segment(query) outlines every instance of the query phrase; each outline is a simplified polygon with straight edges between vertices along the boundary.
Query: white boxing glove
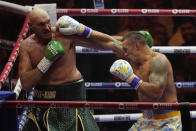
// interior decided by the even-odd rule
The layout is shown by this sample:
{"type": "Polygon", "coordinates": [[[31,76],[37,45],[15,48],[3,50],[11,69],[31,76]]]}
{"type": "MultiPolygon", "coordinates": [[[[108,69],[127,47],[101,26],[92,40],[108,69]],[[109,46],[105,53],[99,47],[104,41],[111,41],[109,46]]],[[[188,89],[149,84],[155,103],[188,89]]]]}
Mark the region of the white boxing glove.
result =
{"type": "Polygon", "coordinates": [[[89,38],[92,31],[92,29],[86,26],[85,26],[74,19],[68,16],[64,15],[65,16],[61,16],[58,20],[56,24],[56,26],[59,30],[59,32],[65,35],[75,35],[73,34],[81,35],[85,37],[89,38]]]}
{"type": "Polygon", "coordinates": [[[127,61],[120,59],[118,60],[116,60],[112,65],[110,69],[110,73],[118,77],[122,80],[125,81],[130,84],[131,88],[133,88],[137,90],[140,85],[141,85],[142,81],[142,80],[133,73],[133,70],[131,66],[127,61]]]}

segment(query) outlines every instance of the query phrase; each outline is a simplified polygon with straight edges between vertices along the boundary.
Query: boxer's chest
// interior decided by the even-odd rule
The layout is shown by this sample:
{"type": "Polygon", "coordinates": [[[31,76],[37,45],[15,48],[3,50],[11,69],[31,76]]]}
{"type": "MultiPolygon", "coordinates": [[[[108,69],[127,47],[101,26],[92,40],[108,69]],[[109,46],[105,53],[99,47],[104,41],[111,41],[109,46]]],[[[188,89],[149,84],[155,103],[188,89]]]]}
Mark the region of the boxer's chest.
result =
{"type": "Polygon", "coordinates": [[[37,65],[44,56],[45,47],[47,46],[40,45],[37,43],[32,43],[31,49],[29,51],[29,55],[31,62],[32,67],[36,67],[37,65]]]}
{"type": "MultiPolygon", "coordinates": [[[[31,61],[32,67],[36,67],[37,65],[44,56],[44,54],[47,43],[43,44],[44,43],[33,42],[35,43],[31,43],[31,47],[29,51],[31,61]]],[[[59,37],[53,37],[53,39],[52,40],[61,42],[64,47],[65,53],[66,54],[62,57],[60,58],[62,59],[66,59],[66,57],[69,53],[71,49],[70,40],[61,38],[59,37]]]]}
{"type": "Polygon", "coordinates": [[[133,69],[135,74],[144,81],[147,82],[149,82],[149,78],[150,72],[149,64],[145,64],[137,68],[135,68],[133,69]]]}

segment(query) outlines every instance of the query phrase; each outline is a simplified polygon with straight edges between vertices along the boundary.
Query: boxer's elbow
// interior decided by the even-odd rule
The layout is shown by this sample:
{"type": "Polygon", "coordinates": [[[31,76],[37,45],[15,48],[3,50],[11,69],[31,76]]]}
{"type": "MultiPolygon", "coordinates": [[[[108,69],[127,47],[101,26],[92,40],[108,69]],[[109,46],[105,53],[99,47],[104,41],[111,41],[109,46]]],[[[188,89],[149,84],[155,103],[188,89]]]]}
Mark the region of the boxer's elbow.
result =
{"type": "Polygon", "coordinates": [[[22,83],[22,89],[27,90],[25,91],[30,91],[31,90],[31,86],[30,86],[26,83],[24,83],[26,82],[22,83]]]}
{"type": "Polygon", "coordinates": [[[22,90],[23,89],[27,91],[30,91],[32,87],[31,83],[30,83],[26,80],[24,79],[26,78],[20,77],[21,81],[22,90]]]}
{"type": "Polygon", "coordinates": [[[154,89],[151,95],[152,99],[158,101],[159,101],[163,94],[164,90],[159,86],[157,87],[155,88],[157,89],[154,89]]]}
{"type": "Polygon", "coordinates": [[[142,101],[144,98],[144,101],[159,101],[163,94],[163,90],[164,91],[160,86],[152,84],[149,85],[150,88],[147,88],[147,86],[142,86],[138,88],[138,93],[140,97],[141,99],[142,97],[142,101]]]}

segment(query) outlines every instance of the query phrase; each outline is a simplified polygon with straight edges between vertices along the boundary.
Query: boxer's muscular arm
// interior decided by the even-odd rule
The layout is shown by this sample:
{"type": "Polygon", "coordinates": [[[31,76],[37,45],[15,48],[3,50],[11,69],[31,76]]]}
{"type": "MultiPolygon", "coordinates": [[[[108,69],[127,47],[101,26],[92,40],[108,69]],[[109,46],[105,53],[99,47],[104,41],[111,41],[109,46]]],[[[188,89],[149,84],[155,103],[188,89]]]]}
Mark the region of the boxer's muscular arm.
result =
{"type": "Polygon", "coordinates": [[[55,61],[57,59],[65,54],[65,51],[63,45],[62,46],[61,42],[55,41],[50,41],[47,45],[44,51],[44,57],[41,59],[36,68],[32,69],[31,61],[28,52],[28,48],[31,48],[29,47],[28,46],[29,43],[24,44],[26,43],[25,42],[21,44],[20,49],[20,54],[19,69],[19,73],[23,89],[30,90],[33,86],[37,84],[40,79],[42,78],[43,74],[47,72],[50,67],[55,61]]]}
{"type": "Polygon", "coordinates": [[[97,31],[93,30],[89,38],[89,39],[97,44],[98,44],[104,48],[105,49],[109,49],[121,54],[123,54],[123,52],[122,43],[118,40],[117,40],[111,36],[108,35],[97,31]]]}
{"type": "Polygon", "coordinates": [[[69,35],[69,36],[67,35],[64,37],[69,38],[73,40],[79,41],[81,42],[75,42],[77,45],[92,48],[103,50],[103,49],[108,50],[112,50],[117,53],[121,55],[123,55],[124,52],[122,47],[122,43],[118,40],[115,39],[115,37],[112,37],[106,34],[93,30],[92,31],[90,37],[88,39],[80,36],[74,35],[69,35]]]}
{"type": "Polygon", "coordinates": [[[112,50],[123,55],[123,51],[122,47],[121,42],[117,40],[106,34],[99,32],[88,27],[80,23],[76,20],[68,16],[64,15],[59,18],[56,24],[57,30],[58,31],[62,34],[67,36],[68,35],[72,35],[76,34],[76,35],[84,37],[89,39],[91,44],[90,46],[92,47],[93,45],[97,46],[97,45],[103,48],[104,49],[112,50]]]}
{"type": "Polygon", "coordinates": [[[28,53],[27,50],[28,47],[26,47],[24,42],[22,42],[19,51],[19,75],[21,82],[23,90],[24,89],[28,91],[34,86],[35,86],[42,77],[43,75],[44,74],[40,72],[38,68],[32,69],[30,58],[28,53]]]}
{"type": "Polygon", "coordinates": [[[164,56],[159,56],[155,58],[154,58],[151,63],[150,70],[149,82],[143,82],[141,86],[139,87],[138,91],[138,95],[143,97],[139,97],[141,98],[143,98],[146,100],[139,100],[142,101],[159,101],[160,97],[161,98],[164,91],[167,85],[167,78],[169,70],[169,66],[167,58],[164,56]]]}
{"type": "Polygon", "coordinates": [[[123,40],[123,36],[112,36],[113,38],[119,41],[122,41],[123,40]]]}

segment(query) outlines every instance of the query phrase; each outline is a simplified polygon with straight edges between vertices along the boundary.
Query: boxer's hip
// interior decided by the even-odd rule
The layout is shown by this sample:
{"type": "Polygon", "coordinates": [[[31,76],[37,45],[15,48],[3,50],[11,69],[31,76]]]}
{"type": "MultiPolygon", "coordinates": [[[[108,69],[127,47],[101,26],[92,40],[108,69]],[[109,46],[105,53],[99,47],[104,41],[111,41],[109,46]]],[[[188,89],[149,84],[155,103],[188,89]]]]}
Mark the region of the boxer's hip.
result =
{"type": "Polygon", "coordinates": [[[142,130],[147,131],[164,131],[169,130],[182,131],[182,127],[180,111],[172,110],[159,110],[155,111],[151,110],[146,110],[148,111],[143,111],[143,116],[135,123],[132,126],[128,131],[138,131],[142,130]]]}
{"type": "Polygon", "coordinates": [[[166,119],[172,117],[178,116],[182,114],[180,114],[180,111],[176,110],[143,110],[143,118],[148,119],[166,119]]]}
{"type": "Polygon", "coordinates": [[[34,94],[34,99],[37,100],[48,100],[67,101],[85,101],[86,99],[86,93],[85,89],[84,80],[82,79],[75,81],[62,84],[62,85],[55,86],[47,85],[38,85],[35,87],[34,94]]]}

